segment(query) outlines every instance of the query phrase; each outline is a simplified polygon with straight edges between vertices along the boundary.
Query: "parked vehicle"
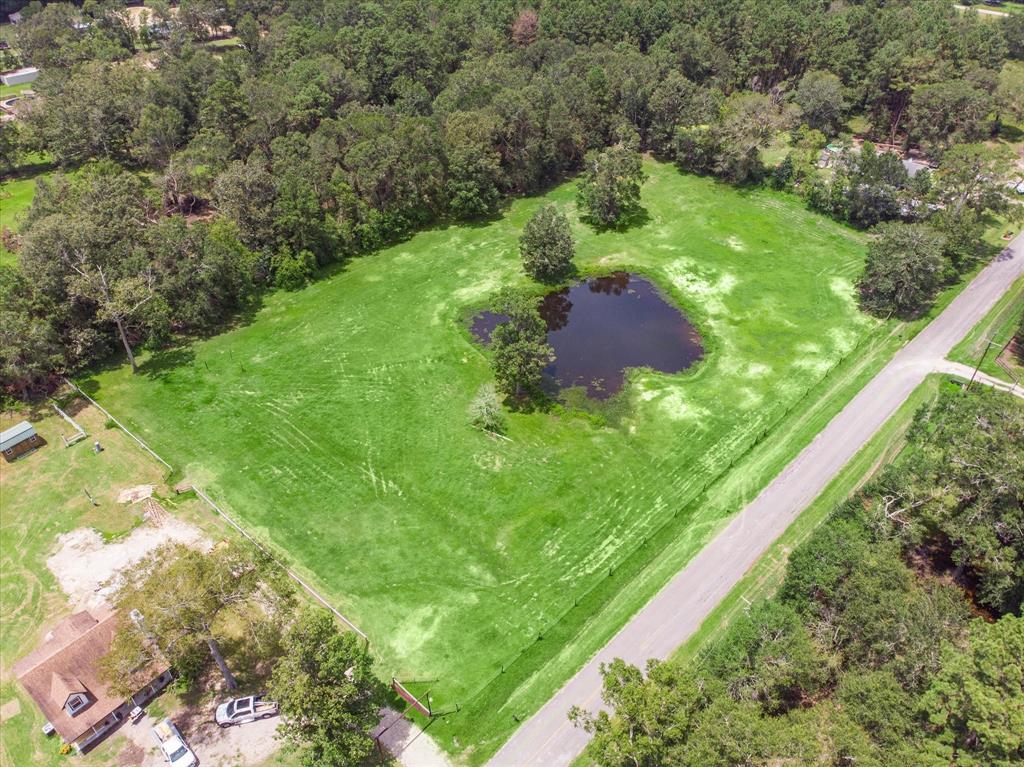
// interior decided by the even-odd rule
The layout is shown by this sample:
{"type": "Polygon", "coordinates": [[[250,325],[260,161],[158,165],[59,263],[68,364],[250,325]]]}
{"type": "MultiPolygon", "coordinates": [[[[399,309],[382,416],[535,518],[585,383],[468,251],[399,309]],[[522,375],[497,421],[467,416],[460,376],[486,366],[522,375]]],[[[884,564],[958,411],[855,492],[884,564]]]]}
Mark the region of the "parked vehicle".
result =
{"type": "Polygon", "coordinates": [[[245,723],[278,715],[280,706],[275,702],[267,701],[260,695],[256,695],[234,699],[217,707],[215,715],[215,722],[222,728],[245,723]]]}
{"type": "Polygon", "coordinates": [[[195,755],[185,742],[183,737],[178,729],[170,719],[165,719],[153,727],[152,731],[160,747],[162,754],[171,767],[196,767],[198,760],[195,755]]]}

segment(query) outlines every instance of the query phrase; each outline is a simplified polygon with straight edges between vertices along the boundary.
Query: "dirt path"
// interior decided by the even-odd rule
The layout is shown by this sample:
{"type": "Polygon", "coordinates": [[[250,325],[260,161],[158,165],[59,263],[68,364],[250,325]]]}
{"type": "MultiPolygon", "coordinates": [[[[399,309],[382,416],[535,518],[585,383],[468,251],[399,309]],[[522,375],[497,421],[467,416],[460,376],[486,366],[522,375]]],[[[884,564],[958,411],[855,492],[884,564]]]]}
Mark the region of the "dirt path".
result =
{"type": "Polygon", "coordinates": [[[570,724],[567,711],[575,704],[593,713],[602,709],[600,665],[619,657],[642,668],[649,658],[665,659],[687,639],[765,551],[899,407],[930,372],[947,369],[946,355],[986,314],[1024,270],[1024,234],[1018,235],[1003,254],[983,269],[949,306],[914,338],[878,373],[784,470],[703,549],[531,718],[519,728],[489,763],[489,767],[563,767],[570,764],[588,743],[590,735],[570,724]]]}
{"type": "Polygon", "coordinates": [[[974,381],[1000,390],[1024,398],[1024,389],[1020,385],[999,379],[980,371],[976,371],[973,367],[956,362],[945,360],[938,365],[937,369],[942,372],[951,374],[970,381],[973,375],[974,381]]]}

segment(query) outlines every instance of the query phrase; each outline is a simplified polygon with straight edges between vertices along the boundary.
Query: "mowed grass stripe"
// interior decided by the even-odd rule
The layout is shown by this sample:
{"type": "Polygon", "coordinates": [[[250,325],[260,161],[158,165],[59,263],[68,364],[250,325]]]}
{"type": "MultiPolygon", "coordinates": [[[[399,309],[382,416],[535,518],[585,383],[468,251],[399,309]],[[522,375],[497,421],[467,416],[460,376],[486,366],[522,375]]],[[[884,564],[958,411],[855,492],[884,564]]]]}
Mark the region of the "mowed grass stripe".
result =
{"type": "MultiPolygon", "coordinates": [[[[638,229],[597,234],[577,221],[578,262],[589,273],[631,268],[650,277],[696,321],[708,348],[704,362],[684,375],[634,374],[626,393],[631,407],[614,428],[567,415],[517,414],[510,417],[509,443],[493,440],[467,425],[465,407],[490,373],[485,355],[471,343],[463,320],[504,284],[521,283],[516,239],[529,214],[548,200],[573,209],[574,185],[562,185],[543,198],[516,201],[502,219],[482,226],[437,228],[363,259],[295,294],[273,294],[249,325],[172,353],[149,357],[138,377],[123,369],[100,372],[90,381],[100,401],[128,419],[161,454],[205,486],[235,514],[281,549],[370,634],[384,673],[412,679],[438,678],[431,688],[437,705],[478,699],[495,677],[564,617],[559,633],[573,635],[588,617],[572,605],[593,592],[609,603],[603,580],[629,558],[640,568],[656,535],[702,539],[727,511],[689,505],[878,327],[858,314],[852,284],[865,256],[862,236],[804,210],[796,199],[765,191],[739,192],[707,179],[683,176],[670,166],[648,163],[643,200],[649,219],[638,229]]],[[[544,670],[542,687],[573,669],[560,667],[544,670]]],[[[467,727],[462,747],[489,739],[467,727]]],[[[452,719],[450,748],[461,729],[452,719]]]]}

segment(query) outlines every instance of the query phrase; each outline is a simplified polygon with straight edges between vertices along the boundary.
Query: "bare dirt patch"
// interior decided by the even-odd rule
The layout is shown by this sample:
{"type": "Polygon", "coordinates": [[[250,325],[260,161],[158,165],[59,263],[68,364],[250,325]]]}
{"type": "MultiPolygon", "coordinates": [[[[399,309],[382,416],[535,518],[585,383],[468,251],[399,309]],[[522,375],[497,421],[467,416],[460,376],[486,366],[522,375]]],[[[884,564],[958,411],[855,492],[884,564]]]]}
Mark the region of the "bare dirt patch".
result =
{"type": "Polygon", "coordinates": [[[93,528],[80,528],[61,535],[57,539],[58,550],[47,559],[47,566],[57,579],[62,589],[76,607],[92,606],[106,600],[115,588],[116,578],[120,572],[139,561],[152,551],[167,543],[177,543],[208,548],[210,544],[197,527],[166,515],[156,525],[153,520],[136,529],[123,539],[106,545],[101,535],[93,528]]]}
{"type": "Polygon", "coordinates": [[[150,498],[154,492],[155,486],[151,484],[145,484],[121,490],[118,494],[116,502],[124,504],[134,503],[140,500],[150,498]]]}
{"type": "Polygon", "coordinates": [[[144,762],[146,758],[146,753],[144,749],[135,743],[129,741],[121,751],[117,754],[117,763],[118,767],[140,767],[144,762]]]}
{"type": "Polygon", "coordinates": [[[0,706],[0,723],[4,722],[11,718],[20,714],[21,710],[20,702],[18,698],[14,698],[0,706]]]}

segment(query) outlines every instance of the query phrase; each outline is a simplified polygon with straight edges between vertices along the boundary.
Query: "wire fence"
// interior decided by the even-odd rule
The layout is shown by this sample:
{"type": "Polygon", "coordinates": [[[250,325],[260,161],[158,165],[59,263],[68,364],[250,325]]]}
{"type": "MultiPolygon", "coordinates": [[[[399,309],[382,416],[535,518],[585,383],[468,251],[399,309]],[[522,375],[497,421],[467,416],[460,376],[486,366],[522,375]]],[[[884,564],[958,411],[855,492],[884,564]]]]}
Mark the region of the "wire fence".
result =
{"type": "Polygon", "coordinates": [[[79,386],[65,376],[64,381],[94,406],[152,456],[169,470],[173,472],[173,467],[165,460],[154,451],[141,439],[128,429],[116,418],[102,406],[82,390],[79,386]]]}
{"type": "Polygon", "coordinates": [[[216,504],[201,488],[192,483],[191,489],[232,527],[273,561],[293,580],[297,583],[313,598],[324,607],[330,611],[350,629],[359,636],[368,644],[369,640],[368,636],[351,621],[322,597],[315,589],[278,559],[273,554],[267,547],[250,534],[239,524],[216,504]]]}
{"type": "MultiPolygon", "coordinates": [[[[340,620],[369,646],[369,637],[353,622],[333,606],[315,589],[280,560],[261,542],[247,531],[207,495],[200,487],[190,483],[191,489],[217,514],[279,567],[311,597],[340,620]]],[[[173,473],[174,467],[153,450],[139,437],[132,432],[106,409],[87,394],[74,382],[65,377],[64,381],[114,423],[143,449],[173,473]]]]}

